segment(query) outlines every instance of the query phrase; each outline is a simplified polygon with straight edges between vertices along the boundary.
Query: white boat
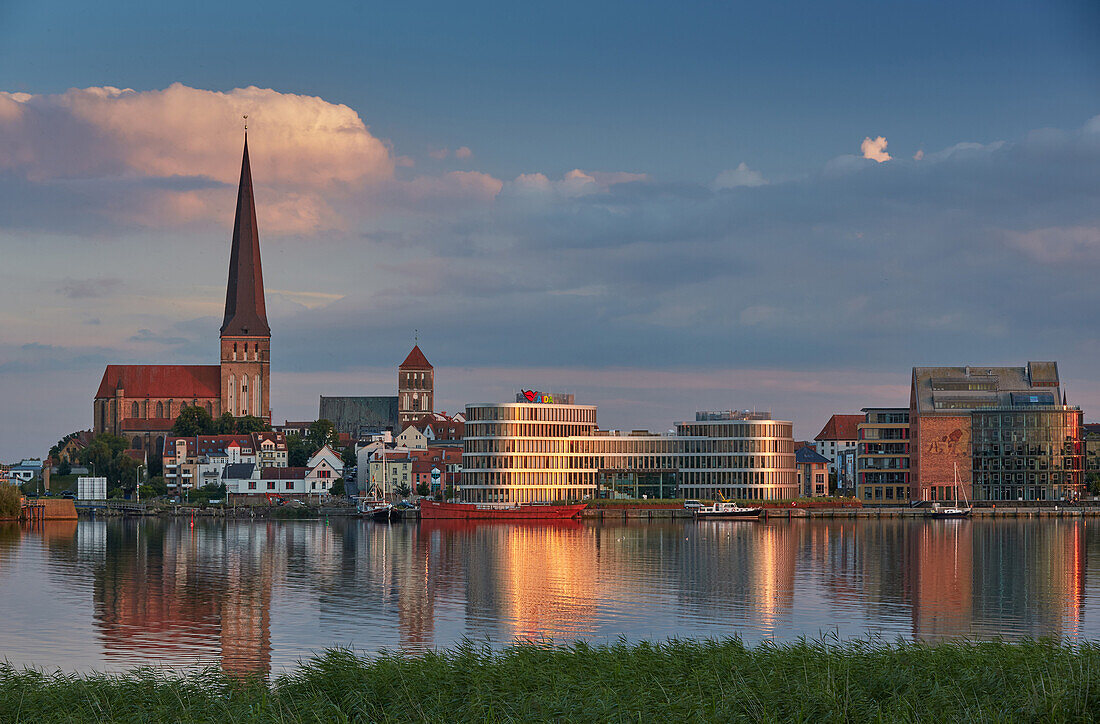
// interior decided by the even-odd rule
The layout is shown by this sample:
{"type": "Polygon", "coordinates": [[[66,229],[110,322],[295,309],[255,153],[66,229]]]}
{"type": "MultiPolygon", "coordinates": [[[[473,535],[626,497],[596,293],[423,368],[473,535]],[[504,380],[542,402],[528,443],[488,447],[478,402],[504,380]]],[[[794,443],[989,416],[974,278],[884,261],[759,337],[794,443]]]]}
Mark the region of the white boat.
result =
{"type": "Polygon", "coordinates": [[[357,511],[361,516],[377,520],[389,520],[392,516],[394,506],[385,500],[366,498],[359,498],[357,501],[357,511]]]}
{"type": "Polygon", "coordinates": [[[963,518],[970,517],[972,510],[966,497],[964,488],[962,491],[964,506],[959,506],[959,494],[962,487],[959,483],[958,478],[957,462],[954,468],[954,480],[955,500],[953,506],[940,506],[939,503],[934,503],[932,508],[928,513],[928,517],[937,518],[963,518]]]}
{"type": "Polygon", "coordinates": [[[741,507],[735,501],[721,500],[707,506],[695,508],[693,514],[696,519],[753,519],[759,517],[762,508],[756,507],[741,507]]]}

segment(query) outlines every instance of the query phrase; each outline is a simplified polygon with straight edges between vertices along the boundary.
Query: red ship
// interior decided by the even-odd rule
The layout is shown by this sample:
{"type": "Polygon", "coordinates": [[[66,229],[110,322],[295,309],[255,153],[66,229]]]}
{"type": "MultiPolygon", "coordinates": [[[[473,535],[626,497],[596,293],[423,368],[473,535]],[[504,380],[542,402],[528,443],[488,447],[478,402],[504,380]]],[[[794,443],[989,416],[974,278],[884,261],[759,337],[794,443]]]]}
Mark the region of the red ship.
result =
{"type": "Polygon", "coordinates": [[[587,503],[568,505],[511,504],[475,503],[447,503],[421,499],[419,505],[421,519],[535,520],[540,519],[560,520],[576,518],[587,507],[587,503]]]}

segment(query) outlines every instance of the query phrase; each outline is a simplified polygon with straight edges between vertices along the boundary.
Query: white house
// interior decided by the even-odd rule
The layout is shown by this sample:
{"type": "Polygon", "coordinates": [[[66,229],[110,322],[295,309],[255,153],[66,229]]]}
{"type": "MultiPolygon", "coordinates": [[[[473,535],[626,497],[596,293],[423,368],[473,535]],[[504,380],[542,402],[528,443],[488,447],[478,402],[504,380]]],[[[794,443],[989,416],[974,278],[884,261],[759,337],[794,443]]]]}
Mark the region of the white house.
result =
{"type": "Polygon", "coordinates": [[[410,424],[396,439],[397,447],[413,450],[421,449],[426,449],[428,445],[428,439],[423,432],[410,424]]]}

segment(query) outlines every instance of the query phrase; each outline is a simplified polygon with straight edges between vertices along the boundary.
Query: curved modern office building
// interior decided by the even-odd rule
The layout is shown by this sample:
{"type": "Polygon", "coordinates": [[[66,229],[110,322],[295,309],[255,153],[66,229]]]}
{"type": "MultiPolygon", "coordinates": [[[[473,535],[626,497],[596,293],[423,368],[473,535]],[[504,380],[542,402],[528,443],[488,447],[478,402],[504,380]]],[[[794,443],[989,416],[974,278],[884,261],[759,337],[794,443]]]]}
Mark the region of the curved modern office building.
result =
{"type": "MultiPolygon", "coordinates": [[[[489,403],[467,405],[466,414],[461,495],[467,502],[541,502],[559,500],[579,500],[595,496],[598,468],[586,466],[584,459],[572,450],[571,438],[592,435],[596,428],[596,406],[541,402],[489,403]]],[[[546,395],[538,399],[572,401],[572,396],[546,395]]]]}
{"type": "Polygon", "coordinates": [[[773,420],[770,414],[746,411],[697,412],[695,421],[677,423],[677,437],[681,440],[679,465],[680,473],[679,486],[681,497],[711,499],[721,497],[740,499],[767,500],[793,499],[799,497],[792,422],[773,420]]]}
{"type": "Polygon", "coordinates": [[[573,404],[572,396],[538,394],[535,401],[467,405],[461,498],[469,502],[532,502],[585,499],[594,497],[719,498],[774,500],[799,497],[791,422],[772,420],[768,414],[743,411],[698,412],[694,422],[677,423],[677,434],[657,435],[642,430],[624,434],[596,429],[596,406],[573,404]]]}

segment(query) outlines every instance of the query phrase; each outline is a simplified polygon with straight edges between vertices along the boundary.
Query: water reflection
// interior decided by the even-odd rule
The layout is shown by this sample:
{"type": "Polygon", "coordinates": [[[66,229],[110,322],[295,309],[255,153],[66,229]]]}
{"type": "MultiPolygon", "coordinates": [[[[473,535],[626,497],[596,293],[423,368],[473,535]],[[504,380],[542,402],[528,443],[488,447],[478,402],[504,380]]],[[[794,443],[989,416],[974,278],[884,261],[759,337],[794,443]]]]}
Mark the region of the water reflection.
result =
{"type": "Polygon", "coordinates": [[[1087,551],[1098,547],[1097,524],[1086,520],[918,521],[643,522],[622,524],[501,524],[449,521],[387,526],[358,521],[260,522],[113,519],[43,524],[31,529],[0,523],[0,605],[11,624],[0,631],[0,652],[11,661],[75,669],[124,669],[144,662],[183,666],[219,663],[232,672],[266,674],[334,643],[373,652],[382,648],[415,650],[448,645],[465,636],[501,644],[517,638],[561,640],[743,635],[747,640],[784,639],[836,630],[842,637],[875,634],[934,640],[949,637],[1034,636],[1097,637],[1100,620],[1083,604],[1098,592],[1089,584],[1087,551]]]}

